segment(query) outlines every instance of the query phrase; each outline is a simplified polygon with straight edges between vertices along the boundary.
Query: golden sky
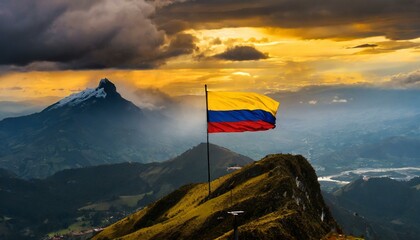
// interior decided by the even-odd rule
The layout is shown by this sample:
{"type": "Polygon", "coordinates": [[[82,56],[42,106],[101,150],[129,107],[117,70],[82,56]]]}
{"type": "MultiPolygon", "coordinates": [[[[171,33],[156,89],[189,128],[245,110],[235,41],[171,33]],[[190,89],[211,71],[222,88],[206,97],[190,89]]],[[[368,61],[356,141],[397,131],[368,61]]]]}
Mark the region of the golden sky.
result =
{"type": "MultiPolygon", "coordinates": [[[[82,1],[73,1],[52,4],[47,1],[38,1],[38,13],[45,17],[36,24],[22,20],[16,21],[18,14],[23,14],[31,8],[13,5],[4,12],[0,11],[0,20],[6,23],[10,22],[11,27],[0,24],[0,35],[9,37],[0,41],[3,55],[0,59],[0,101],[18,101],[52,96],[63,97],[88,87],[95,88],[100,78],[106,77],[115,83],[122,94],[129,96],[138,88],[155,88],[171,96],[203,94],[204,84],[208,84],[210,90],[273,92],[283,90],[293,90],[312,85],[365,84],[399,87],[418,87],[420,63],[420,32],[416,8],[419,4],[388,11],[384,8],[368,11],[361,10],[361,1],[327,1],[313,9],[294,5],[291,0],[279,4],[274,1],[126,1],[122,5],[110,0],[91,4],[86,8],[80,8],[82,1]],[[58,14],[52,14],[63,5],[68,9],[58,14]],[[339,11],[346,11],[349,16],[344,15],[339,11]],[[361,18],[352,18],[353,14],[361,18]]],[[[398,6],[398,1],[388,1],[387,4],[398,6]]],[[[370,7],[369,0],[364,7],[370,7]]]]}

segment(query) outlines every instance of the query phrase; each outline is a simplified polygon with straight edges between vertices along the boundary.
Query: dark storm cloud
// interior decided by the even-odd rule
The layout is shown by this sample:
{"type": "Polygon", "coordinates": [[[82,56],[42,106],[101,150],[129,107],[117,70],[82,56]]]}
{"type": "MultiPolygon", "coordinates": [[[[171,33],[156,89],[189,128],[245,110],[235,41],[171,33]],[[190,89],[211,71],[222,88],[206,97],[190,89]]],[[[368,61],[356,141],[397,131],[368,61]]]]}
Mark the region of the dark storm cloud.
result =
{"type": "Polygon", "coordinates": [[[173,3],[157,10],[156,21],[163,26],[176,25],[179,29],[194,28],[212,28],[249,26],[293,28],[302,30],[298,33],[307,38],[351,38],[383,35],[391,39],[408,39],[420,37],[420,0],[356,0],[350,1],[342,0],[222,0],[197,0],[173,3]]]}
{"type": "Polygon", "coordinates": [[[350,2],[346,0],[189,0],[89,0],[36,0],[0,0],[0,70],[28,70],[81,69],[108,68],[154,68],[163,64],[168,58],[191,53],[196,50],[195,37],[181,33],[184,29],[197,28],[248,27],[278,27],[294,29],[295,33],[306,38],[351,38],[384,35],[392,39],[407,39],[420,37],[420,0],[354,0],[350,2]]]}
{"type": "MultiPolygon", "coordinates": [[[[0,5],[0,65],[11,65],[24,66],[30,69],[69,69],[116,68],[152,68],[160,65],[169,57],[190,53],[195,47],[192,38],[182,35],[166,39],[164,31],[157,28],[151,19],[155,13],[155,6],[151,3],[144,0],[129,1],[101,0],[68,0],[64,1],[44,0],[33,1],[29,0],[1,0],[0,5]],[[168,48],[167,39],[171,41],[168,48]]],[[[167,6],[171,1],[165,1],[167,6]]]]}
{"type": "Polygon", "coordinates": [[[265,54],[259,51],[253,47],[251,46],[237,46],[228,49],[224,52],[216,55],[213,57],[225,60],[235,61],[256,60],[264,59],[268,58],[267,54],[265,54]]]}
{"type": "Polygon", "coordinates": [[[161,56],[162,58],[166,58],[187,54],[191,54],[194,50],[198,50],[197,46],[195,44],[196,39],[193,35],[189,34],[178,34],[173,37],[172,38],[168,47],[163,52],[161,56]]]}

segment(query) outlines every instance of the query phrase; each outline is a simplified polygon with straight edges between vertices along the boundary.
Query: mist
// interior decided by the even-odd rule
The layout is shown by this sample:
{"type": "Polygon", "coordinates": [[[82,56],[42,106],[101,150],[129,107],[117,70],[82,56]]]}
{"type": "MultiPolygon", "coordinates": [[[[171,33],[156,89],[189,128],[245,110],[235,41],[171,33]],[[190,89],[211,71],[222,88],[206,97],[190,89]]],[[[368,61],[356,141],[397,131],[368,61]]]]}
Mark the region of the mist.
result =
{"type": "MultiPolygon", "coordinates": [[[[341,86],[339,87],[311,87],[302,89],[296,92],[284,92],[274,93],[269,95],[280,102],[280,107],[277,113],[277,125],[275,129],[261,132],[227,133],[220,133],[210,134],[209,139],[211,143],[217,144],[257,160],[271,153],[289,153],[305,155],[316,167],[323,168],[323,157],[350,147],[374,143],[393,136],[415,136],[419,129],[413,130],[401,123],[420,116],[420,110],[416,103],[420,102],[420,90],[386,89],[361,86],[341,86]]],[[[134,102],[141,106],[153,106],[142,109],[149,115],[159,119],[151,121],[153,130],[158,128],[163,139],[171,139],[183,150],[206,140],[205,96],[189,96],[171,97],[153,89],[153,94],[142,92],[134,102]],[[147,94],[148,98],[141,98],[147,94]]]]}
{"type": "MultiPolygon", "coordinates": [[[[269,154],[276,153],[290,153],[303,155],[318,169],[328,169],[326,161],[336,155],[344,155],[341,151],[355,151],[362,146],[372,145],[393,137],[408,137],[418,139],[420,131],[418,121],[420,117],[420,110],[417,105],[420,100],[420,89],[396,89],[362,86],[331,86],[323,87],[315,86],[306,88],[293,92],[279,92],[268,95],[281,103],[276,116],[277,120],[276,129],[260,132],[228,133],[220,133],[210,134],[209,138],[210,142],[227,148],[257,160],[269,154]]],[[[164,161],[176,156],[206,140],[206,122],[205,99],[204,95],[189,95],[173,97],[155,88],[131,90],[130,95],[124,89],[122,95],[139,107],[144,114],[145,120],[139,122],[139,127],[146,130],[140,135],[134,137],[140,142],[145,140],[157,149],[154,156],[151,156],[149,161],[164,161]]],[[[15,103],[2,102],[2,112],[4,117],[24,115],[42,110],[41,104],[15,103]]]]}

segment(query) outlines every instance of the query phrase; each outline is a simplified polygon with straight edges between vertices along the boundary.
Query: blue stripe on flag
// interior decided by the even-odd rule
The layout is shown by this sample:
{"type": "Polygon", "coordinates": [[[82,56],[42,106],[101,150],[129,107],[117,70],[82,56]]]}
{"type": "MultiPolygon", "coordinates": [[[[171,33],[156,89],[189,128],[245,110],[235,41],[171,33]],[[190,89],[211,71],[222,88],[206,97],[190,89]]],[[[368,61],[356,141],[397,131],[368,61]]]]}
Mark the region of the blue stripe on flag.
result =
{"type": "Polygon", "coordinates": [[[262,110],[242,110],[220,111],[215,111],[209,110],[208,112],[209,122],[228,122],[251,121],[256,121],[261,120],[270,123],[275,124],[276,118],[270,113],[266,111],[262,110]]]}

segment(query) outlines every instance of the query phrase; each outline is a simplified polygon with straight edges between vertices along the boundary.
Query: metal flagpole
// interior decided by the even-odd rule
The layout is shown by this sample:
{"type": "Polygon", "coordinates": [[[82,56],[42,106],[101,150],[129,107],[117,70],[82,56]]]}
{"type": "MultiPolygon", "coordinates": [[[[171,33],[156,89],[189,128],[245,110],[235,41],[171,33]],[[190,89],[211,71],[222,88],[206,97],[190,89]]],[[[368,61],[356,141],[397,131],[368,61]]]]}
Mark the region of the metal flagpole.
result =
{"type": "Polygon", "coordinates": [[[209,137],[208,124],[209,120],[208,111],[208,96],[207,85],[205,85],[205,89],[206,103],[206,117],[207,125],[206,123],[207,129],[207,155],[208,173],[208,187],[209,193],[208,197],[210,198],[211,190],[211,185],[210,166],[210,162],[209,145],[209,137]]]}

